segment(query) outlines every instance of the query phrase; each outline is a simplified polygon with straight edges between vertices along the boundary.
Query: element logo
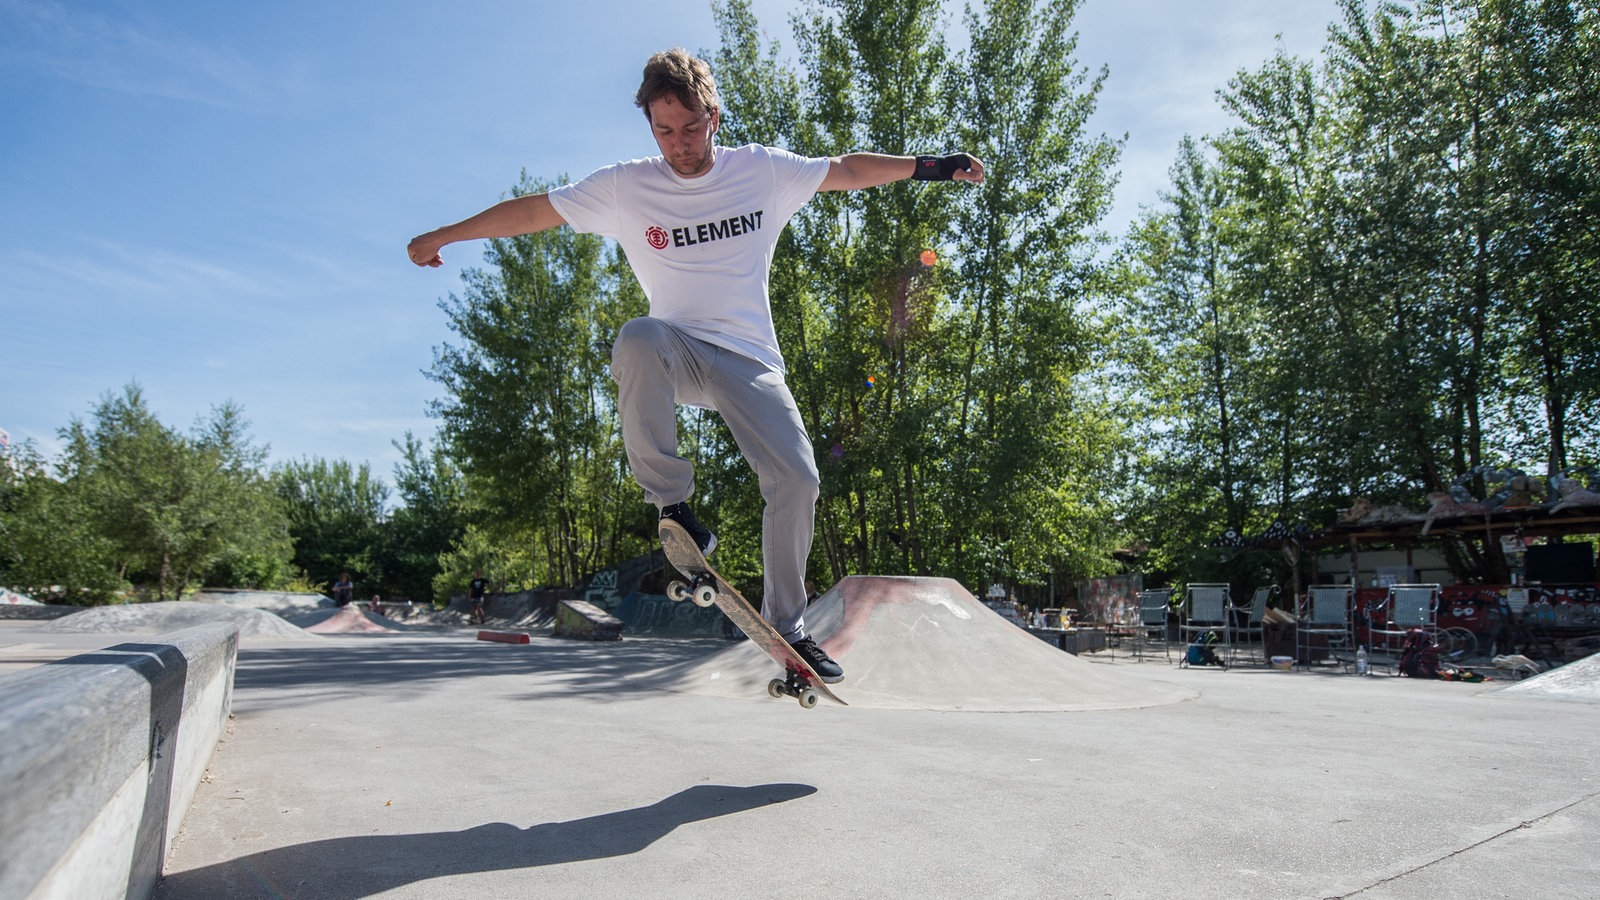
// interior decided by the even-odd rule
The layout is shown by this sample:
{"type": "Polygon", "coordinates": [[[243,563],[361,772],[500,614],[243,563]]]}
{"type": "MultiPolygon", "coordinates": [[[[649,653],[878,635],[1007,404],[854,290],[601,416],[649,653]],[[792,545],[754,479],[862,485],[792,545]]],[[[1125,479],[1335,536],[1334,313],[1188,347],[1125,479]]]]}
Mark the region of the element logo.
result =
{"type": "Polygon", "coordinates": [[[657,250],[662,250],[668,245],[669,239],[667,231],[661,227],[652,225],[646,230],[646,238],[651,247],[657,250]]]}

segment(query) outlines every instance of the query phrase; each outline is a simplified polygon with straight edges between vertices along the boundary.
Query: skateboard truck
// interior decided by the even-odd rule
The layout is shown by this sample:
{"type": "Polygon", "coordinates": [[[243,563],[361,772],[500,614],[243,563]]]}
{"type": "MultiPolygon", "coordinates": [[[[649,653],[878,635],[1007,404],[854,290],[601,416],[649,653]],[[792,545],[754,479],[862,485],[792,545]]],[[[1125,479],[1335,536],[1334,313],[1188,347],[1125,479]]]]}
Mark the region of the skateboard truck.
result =
{"type": "Polygon", "coordinates": [[[669,598],[674,602],[689,600],[699,607],[706,608],[713,606],[717,593],[715,578],[706,573],[695,577],[691,583],[675,580],[668,585],[667,592],[669,598]]]}
{"type": "Polygon", "coordinates": [[[819,703],[819,696],[804,674],[793,668],[788,668],[784,679],[773,678],[767,685],[769,695],[776,699],[786,696],[796,698],[802,707],[808,709],[814,708],[819,703]]]}

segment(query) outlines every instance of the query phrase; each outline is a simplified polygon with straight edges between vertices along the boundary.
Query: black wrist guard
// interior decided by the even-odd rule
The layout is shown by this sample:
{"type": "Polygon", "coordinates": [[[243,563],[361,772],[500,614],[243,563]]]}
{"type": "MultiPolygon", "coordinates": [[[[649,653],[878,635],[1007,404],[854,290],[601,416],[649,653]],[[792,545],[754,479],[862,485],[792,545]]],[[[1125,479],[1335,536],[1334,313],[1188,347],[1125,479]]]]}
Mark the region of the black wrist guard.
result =
{"type": "Polygon", "coordinates": [[[972,157],[964,152],[942,156],[922,155],[916,157],[913,179],[927,181],[951,181],[956,171],[970,171],[972,167],[972,157]]]}

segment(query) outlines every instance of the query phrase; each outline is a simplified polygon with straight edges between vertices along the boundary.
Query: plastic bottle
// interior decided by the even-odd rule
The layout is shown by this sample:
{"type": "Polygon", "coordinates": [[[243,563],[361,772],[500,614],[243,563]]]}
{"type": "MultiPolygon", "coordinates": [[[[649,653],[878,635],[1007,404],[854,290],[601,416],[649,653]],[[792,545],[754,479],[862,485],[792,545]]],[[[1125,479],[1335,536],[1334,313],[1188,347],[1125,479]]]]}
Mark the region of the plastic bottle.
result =
{"type": "Polygon", "coordinates": [[[1369,673],[1369,659],[1367,649],[1365,645],[1361,645],[1358,649],[1355,665],[1356,667],[1356,674],[1365,676],[1369,673]]]}

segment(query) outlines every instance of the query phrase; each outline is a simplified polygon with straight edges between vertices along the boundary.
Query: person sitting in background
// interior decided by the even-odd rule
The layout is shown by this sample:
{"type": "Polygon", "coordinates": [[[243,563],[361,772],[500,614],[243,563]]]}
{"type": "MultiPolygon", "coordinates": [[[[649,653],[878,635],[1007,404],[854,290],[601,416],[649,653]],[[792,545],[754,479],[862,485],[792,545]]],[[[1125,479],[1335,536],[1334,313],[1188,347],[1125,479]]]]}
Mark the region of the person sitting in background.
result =
{"type": "Polygon", "coordinates": [[[348,573],[344,572],[340,574],[338,581],[332,587],[333,598],[337,606],[342,608],[348,605],[353,599],[353,584],[348,573]]]}

